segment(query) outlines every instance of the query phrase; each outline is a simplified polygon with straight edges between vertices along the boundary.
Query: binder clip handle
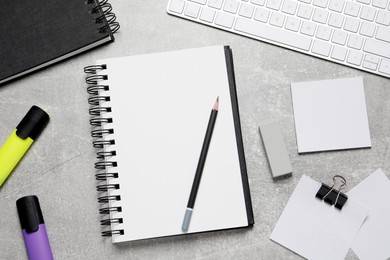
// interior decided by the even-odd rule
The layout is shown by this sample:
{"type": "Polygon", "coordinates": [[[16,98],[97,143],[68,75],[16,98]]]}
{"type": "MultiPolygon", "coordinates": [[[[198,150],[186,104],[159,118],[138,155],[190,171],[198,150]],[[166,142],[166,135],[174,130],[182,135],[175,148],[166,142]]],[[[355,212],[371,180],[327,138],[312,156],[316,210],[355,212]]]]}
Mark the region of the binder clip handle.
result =
{"type": "Polygon", "coordinates": [[[316,197],[337,208],[341,210],[348,198],[348,196],[340,191],[346,187],[346,182],[345,178],[339,175],[335,175],[333,178],[333,185],[330,187],[327,185],[323,183],[316,195],[316,197]]]}

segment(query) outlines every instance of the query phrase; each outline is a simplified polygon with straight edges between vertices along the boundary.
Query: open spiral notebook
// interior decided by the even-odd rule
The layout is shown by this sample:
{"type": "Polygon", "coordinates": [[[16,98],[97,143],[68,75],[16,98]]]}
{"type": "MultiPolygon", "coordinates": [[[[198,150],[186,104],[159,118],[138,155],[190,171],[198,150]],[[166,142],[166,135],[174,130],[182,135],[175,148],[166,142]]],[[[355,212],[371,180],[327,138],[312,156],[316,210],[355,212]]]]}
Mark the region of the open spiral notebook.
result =
{"type": "Polygon", "coordinates": [[[99,183],[98,190],[109,194],[100,194],[99,202],[104,204],[100,212],[108,217],[103,219],[102,224],[111,227],[102,235],[112,235],[113,243],[127,241],[184,234],[181,227],[208,121],[211,106],[218,95],[220,103],[219,111],[208,153],[188,233],[193,233],[252,226],[254,222],[249,189],[241,132],[231,49],[227,45],[100,60],[94,65],[86,68],[89,97],[92,130],[93,142],[99,158],[95,166],[99,183]]]}

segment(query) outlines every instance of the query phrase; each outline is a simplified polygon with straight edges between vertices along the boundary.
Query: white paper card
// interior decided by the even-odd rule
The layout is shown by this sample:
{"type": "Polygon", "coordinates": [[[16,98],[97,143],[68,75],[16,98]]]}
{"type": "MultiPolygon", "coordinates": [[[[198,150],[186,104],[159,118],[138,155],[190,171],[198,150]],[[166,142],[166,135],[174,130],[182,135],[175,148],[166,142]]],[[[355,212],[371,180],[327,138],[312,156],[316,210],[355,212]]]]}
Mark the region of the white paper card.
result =
{"type": "Polygon", "coordinates": [[[371,144],[365,98],[363,80],[361,77],[351,78],[294,83],[291,84],[292,97],[294,114],[298,149],[299,153],[322,151],[357,148],[371,147],[371,144]]]}
{"type": "Polygon", "coordinates": [[[361,260],[385,260],[390,258],[390,180],[385,175],[382,170],[379,169],[364,180],[348,192],[348,197],[367,206],[369,210],[369,215],[363,225],[352,245],[352,249],[361,260]]]}
{"type": "Polygon", "coordinates": [[[368,214],[368,210],[364,207],[349,199],[341,211],[315,197],[316,194],[321,186],[321,184],[304,175],[303,175],[287,204],[271,235],[271,239],[287,248],[308,259],[322,259],[326,260],[331,259],[335,260],[340,259],[344,259],[354,238],[368,214]]]}

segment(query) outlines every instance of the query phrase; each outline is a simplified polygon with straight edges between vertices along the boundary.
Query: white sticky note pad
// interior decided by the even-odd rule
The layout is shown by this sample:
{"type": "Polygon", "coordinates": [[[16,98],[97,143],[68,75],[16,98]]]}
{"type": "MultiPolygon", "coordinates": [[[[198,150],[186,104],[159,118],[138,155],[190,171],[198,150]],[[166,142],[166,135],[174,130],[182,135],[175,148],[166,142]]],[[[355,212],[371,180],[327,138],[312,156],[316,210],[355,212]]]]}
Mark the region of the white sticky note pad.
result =
{"type": "Polygon", "coordinates": [[[292,83],[291,89],[296,131],[298,150],[299,153],[323,151],[359,148],[371,147],[371,143],[365,98],[363,81],[362,77],[328,80],[292,83]]]}

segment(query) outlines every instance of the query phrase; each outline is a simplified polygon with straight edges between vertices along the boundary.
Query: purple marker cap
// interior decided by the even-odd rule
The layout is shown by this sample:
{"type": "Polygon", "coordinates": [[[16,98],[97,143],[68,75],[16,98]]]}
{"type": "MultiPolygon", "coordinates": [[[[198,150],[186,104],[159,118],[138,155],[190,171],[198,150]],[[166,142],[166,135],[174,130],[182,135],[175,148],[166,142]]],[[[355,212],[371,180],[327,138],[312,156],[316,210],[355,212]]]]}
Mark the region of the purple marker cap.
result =
{"type": "Polygon", "coordinates": [[[53,257],[45,226],[43,217],[38,198],[35,196],[27,196],[21,198],[16,201],[17,208],[22,229],[23,236],[25,243],[27,251],[28,256],[30,260],[53,260],[53,257]]]}

